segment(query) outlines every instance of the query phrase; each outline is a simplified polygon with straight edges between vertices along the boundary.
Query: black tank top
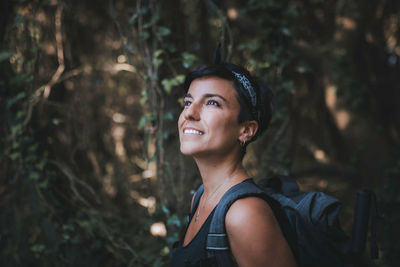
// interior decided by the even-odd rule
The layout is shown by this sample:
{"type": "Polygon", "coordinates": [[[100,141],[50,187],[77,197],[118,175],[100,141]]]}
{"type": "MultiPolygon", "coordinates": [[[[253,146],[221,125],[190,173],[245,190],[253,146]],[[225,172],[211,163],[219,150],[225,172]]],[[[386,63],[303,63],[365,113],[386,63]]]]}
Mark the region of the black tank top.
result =
{"type": "Polygon", "coordinates": [[[172,254],[171,263],[171,267],[183,267],[206,266],[210,266],[207,263],[206,242],[207,236],[209,231],[211,220],[213,216],[215,208],[210,214],[198,232],[192,240],[185,246],[183,246],[183,241],[186,234],[187,228],[186,228],[185,232],[178,245],[174,250],[172,254]]]}

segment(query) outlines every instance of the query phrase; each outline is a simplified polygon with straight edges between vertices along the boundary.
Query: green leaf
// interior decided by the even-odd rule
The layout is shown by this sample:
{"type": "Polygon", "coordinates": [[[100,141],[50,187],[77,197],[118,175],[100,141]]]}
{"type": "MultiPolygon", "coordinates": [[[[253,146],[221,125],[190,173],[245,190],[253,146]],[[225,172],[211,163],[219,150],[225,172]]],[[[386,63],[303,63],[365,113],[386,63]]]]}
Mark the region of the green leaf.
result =
{"type": "Polygon", "coordinates": [[[163,60],[159,58],[153,58],[152,64],[156,67],[159,67],[163,62],[163,60]]]}
{"type": "Polygon", "coordinates": [[[59,125],[61,122],[61,120],[57,118],[54,118],[52,121],[53,124],[55,125],[59,125]]]}
{"type": "Polygon", "coordinates": [[[17,149],[20,145],[20,143],[15,141],[14,143],[13,141],[12,147],[13,149],[17,149]]]}
{"type": "Polygon", "coordinates": [[[0,51],[0,63],[4,61],[8,60],[13,56],[14,52],[6,51],[0,51]]]}
{"type": "Polygon", "coordinates": [[[178,227],[182,226],[181,225],[181,222],[178,217],[179,216],[174,215],[170,217],[170,219],[169,217],[167,221],[167,225],[174,225],[178,227]]]}
{"type": "Polygon", "coordinates": [[[169,134],[168,132],[164,132],[162,135],[162,138],[166,140],[167,138],[168,140],[169,134]]]}
{"type": "Polygon", "coordinates": [[[172,112],[168,112],[164,114],[163,119],[168,120],[173,120],[174,118],[172,112]]]}
{"type": "Polygon", "coordinates": [[[163,85],[165,92],[167,92],[167,94],[170,94],[172,90],[172,86],[173,86],[170,79],[163,79],[161,82],[162,86],[163,85]]]}
{"type": "Polygon", "coordinates": [[[159,19],[160,18],[159,15],[153,15],[152,17],[151,15],[151,20],[149,22],[144,24],[143,27],[145,29],[150,27],[157,23],[157,22],[159,19]]]}
{"type": "Polygon", "coordinates": [[[147,122],[146,117],[144,116],[142,116],[139,121],[138,125],[138,129],[141,130],[143,129],[147,122]]]}
{"type": "Polygon", "coordinates": [[[163,59],[160,58],[160,57],[163,53],[164,51],[160,49],[156,50],[153,54],[153,57],[152,64],[157,67],[161,65],[163,63],[163,59]]]}
{"type": "Polygon", "coordinates": [[[29,178],[33,180],[39,180],[40,176],[37,172],[32,172],[29,174],[29,178]]]}
{"type": "Polygon", "coordinates": [[[158,57],[163,54],[164,51],[161,49],[157,49],[153,54],[153,56],[157,58],[158,57]]]}
{"type": "Polygon", "coordinates": [[[284,26],[281,30],[282,34],[288,36],[292,35],[291,34],[289,29],[285,27],[284,26]]]}
{"type": "Polygon", "coordinates": [[[168,78],[162,80],[161,82],[163,86],[166,93],[170,94],[174,86],[177,86],[183,83],[185,76],[183,75],[178,75],[173,78],[169,79],[166,79],[168,78]]]}
{"type": "Polygon", "coordinates": [[[164,205],[161,206],[161,210],[162,210],[164,214],[169,215],[170,214],[170,210],[164,205]]]}
{"type": "Polygon", "coordinates": [[[14,97],[10,97],[12,98],[8,99],[7,103],[8,107],[10,107],[16,103],[20,100],[24,98],[26,95],[26,93],[25,92],[21,92],[19,93],[14,97]]]}
{"type": "Polygon", "coordinates": [[[41,170],[42,171],[43,170],[46,163],[45,159],[44,161],[43,159],[41,162],[36,164],[37,169],[41,170]]]}
{"type": "Polygon", "coordinates": [[[37,150],[39,145],[36,143],[32,145],[31,145],[28,150],[29,152],[33,152],[33,153],[37,151],[35,150],[37,150]]]}
{"type": "Polygon", "coordinates": [[[132,15],[128,20],[128,24],[132,25],[133,24],[134,24],[137,18],[138,17],[136,13],[132,15]]]}
{"type": "Polygon", "coordinates": [[[63,233],[62,235],[65,240],[69,240],[70,238],[70,237],[67,233],[63,233]]]}
{"type": "Polygon", "coordinates": [[[172,235],[167,237],[166,239],[167,243],[172,245],[172,244],[176,242],[176,241],[179,237],[177,233],[173,233],[172,235]]]}
{"type": "Polygon", "coordinates": [[[140,102],[141,106],[144,106],[146,103],[148,99],[147,94],[146,88],[145,90],[144,88],[141,92],[141,97],[140,102]]]}
{"type": "MultiPolygon", "coordinates": [[[[169,246],[165,246],[165,248],[164,246],[160,253],[161,256],[166,256],[170,254],[170,251],[169,246]]],[[[160,266],[162,266],[161,263],[160,266]]]]}
{"type": "Polygon", "coordinates": [[[149,8],[145,6],[146,7],[141,7],[139,11],[139,13],[144,15],[148,13],[149,9],[149,8]]]}
{"type": "Polygon", "coordinates": [[[189,68],[193,66],[197,59],[198,58],[194,55],[186,52],[183,52],[182,55],[183,60],[182,63],[184,68],[189,68]]]}
{"type": "Polygon", "coordinates": [[[23,117],[24,117],[25,113],[24,111],[18,111],[16,115],[16,118],[19,119],[23,117]]]}
{"type": "Polygon", "coordinates": [[[43,189],[48,187],[48,179],[45,179],[45,180],[39,183],[39,187],[43,189]]]}
{"type": "Polygon", "coordinates": [[[13,27],[17,28],[18,27],[26,20],[25,16],[20,13],[19,13],[17,14],[16,14],[13,25],[13,27]]]}
{"type": "Polygon", "coordinates": [[[150,36],[149,32],[145,31],[144,31],[140,33],[139,37],[144,40],[147,40],[150,36]]]}
{"type": "Polygon", "coordinates": [[[182,75],[177,75],[175,78],[175,80],[179,83],[177,84],[182,84],[184,82],[185,76],[185,75],[180,74],[182,75]]]}
{"type": "Polygon", "coordinates": [[[292,81],[286,81],[282,83],[282,88],[287,92],[291,94],[294,94],[295,92],[295,88],[292,81]]]}
{"type": "Polygon", "coordinates": [[[20,157],[21,153],[20,155],[20,152],[14,152],[9,155],[9,156],[11,160],[15,160],[20,157]]]}
{"type": "Polygon", "coordinates": [[[46,247],[42,244],[36,244],[32,246],[31,249],[33,252],[42,252],[44,251],[46,247]]]}
{"type": "Polygon", "coordinates": [[[15,125],[11,126],[11,132],[17,132],[22,129],[22,125],[20,124],[15,125]]]}
{"type": "Polygon", "coordinates": [[[154,117],[151,115],[143,115],[140,119],[138,125],[138,129],[141,130],[146,126],[146,124],[154,120],[154,117]]]}
{"type": "Polygon", "coordinates": [[[169,28],[161,26],[162,27],[159,27],[157,32],[158,34],[158,35],[162,36],[166,36],[170,34],[171,32],[171,30],[169,28]]]}

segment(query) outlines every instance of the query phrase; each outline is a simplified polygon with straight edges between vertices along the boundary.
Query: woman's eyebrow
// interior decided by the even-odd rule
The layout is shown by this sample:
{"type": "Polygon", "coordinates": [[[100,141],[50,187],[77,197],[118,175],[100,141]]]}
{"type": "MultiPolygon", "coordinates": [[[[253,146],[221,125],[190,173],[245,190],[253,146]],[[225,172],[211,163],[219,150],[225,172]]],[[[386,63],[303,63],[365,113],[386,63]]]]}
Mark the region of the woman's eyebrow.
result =
{"type": "MultiPolygon", "coordinates": [[[[205,98],[209,98],[216,97],[221,99],[225,102],[228,102],[224,97],[218,94],[214,94],[209,93],[205,94],[202,96],[205,98]]],[[[186,93],[184,97],[185,98],[193,98],[191,94],[190,93],[186,93]]]]}
{"type": "Polygon", "coordinates": [[[216,94],[205,94],[204,97],[209,98],[213,97],[217,97],[221,99],[226,102],[228,102],[223,96],[216,94]]]}

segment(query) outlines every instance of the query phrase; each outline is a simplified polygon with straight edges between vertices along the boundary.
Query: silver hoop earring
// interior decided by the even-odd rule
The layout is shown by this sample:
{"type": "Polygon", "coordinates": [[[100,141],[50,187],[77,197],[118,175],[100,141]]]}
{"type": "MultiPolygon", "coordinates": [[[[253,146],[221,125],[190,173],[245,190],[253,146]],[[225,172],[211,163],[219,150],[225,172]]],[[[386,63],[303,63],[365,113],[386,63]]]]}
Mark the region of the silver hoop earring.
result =
{"type": "Polygon", "coordinates": [[[246,143],[246,141],[241,141],[240,143],[241,147],[245,147],[246,143]]]}

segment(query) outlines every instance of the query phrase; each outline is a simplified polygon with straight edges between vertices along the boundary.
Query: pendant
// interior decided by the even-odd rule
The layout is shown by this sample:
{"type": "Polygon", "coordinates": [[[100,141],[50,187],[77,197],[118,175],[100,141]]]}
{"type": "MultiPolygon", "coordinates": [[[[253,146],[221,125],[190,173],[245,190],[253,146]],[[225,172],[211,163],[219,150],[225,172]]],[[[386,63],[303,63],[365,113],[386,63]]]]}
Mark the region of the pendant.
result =
{"type": "Polygon", "coordinates": [[[199,213],[197,213],[195,217],[195,222],[197,222],[199,215],[199,213]]]}

